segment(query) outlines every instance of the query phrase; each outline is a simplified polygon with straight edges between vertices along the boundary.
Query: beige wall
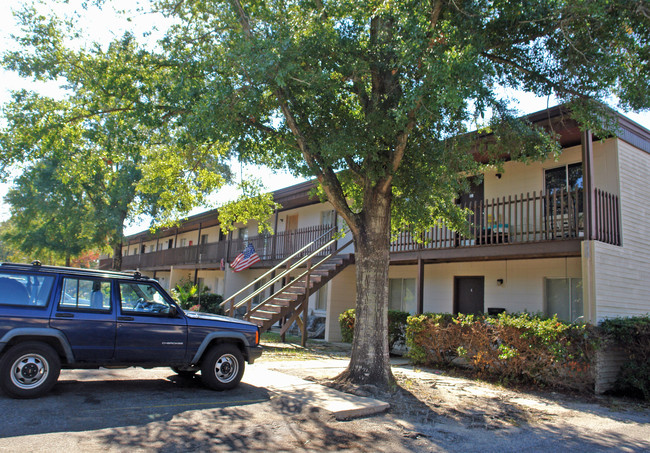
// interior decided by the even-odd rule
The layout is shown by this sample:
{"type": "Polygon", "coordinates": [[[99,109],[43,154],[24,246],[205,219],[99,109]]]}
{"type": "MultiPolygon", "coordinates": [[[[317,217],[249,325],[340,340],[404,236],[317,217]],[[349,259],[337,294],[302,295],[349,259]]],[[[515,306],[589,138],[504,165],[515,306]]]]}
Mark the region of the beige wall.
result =
{"type": "Polygon", "coordinates": [[[223,295],[224,285],[224,278],[225,272],[216,270],[199,270],[196,278],[200,278],[204,279],[204,284],[209,288],[209,292],[215,294],[219,294],[223,295]]]}
{"type": "Polygon", "coordinates": [[[620,175],[620,197],[622,230],[622,246],[615,246],[594,241],[590,257],[592,269],[592,285],[596,318],[600,320],[610,317],[644,315],[650,312],[650,206],[648,202],[648,179],[650,175],[650,154],[638,149],[628,143],[618,140],[620,175]]]}
{"type": "Polygon", "coordinates": [[[279,220],[278,223],[278,232],[282,232],[286,230],[287,217],[298,214],[298,228],[306,228],[320,225],[321,219],[321,212],[333,209],[330,203],[326,202],[327,203],[320,203],[289,210],[278,213],[279,220]]]}
{"type": "MultiPolygon", "coordinates": [[[[544,190],[544,171],[564,165],[582,162],[582,153],[580,145],[565,149],[557,159],[548,159],[542,162],[535,162],[528,164],[517,162],[506,162],[501,173],[501,179],[496,178],[497,169],[485,172],[484,180],[484,195],[486,200],[523,194],[536,192],[538,194],[544,190]]],[[[614,194],[619,194],[618,183],[617,139],[612,138],[602,142],[594,142],[594,182],[596,187],[614,194]]]]}
{"type": "MultiPolygon", "coordinates": [[[[582,278],[580,258],[556,258],[552,259],[519,260],[430,264],[424,266],[424,312],[453,312],[454,276],[483,276],[485,280],[485,310],[492,307],[504,308],[509,312],[542,312],[544,308],[544,278],[582,278]],[[504,279],[503,286],[497,286],[497,279],[504,279]]],[[[389,273],[389,278],[417,278],[417,266],[392,266],[389,273]]]]}
{"type": "Polygon", "coordinates": [[[339,341],[342,339],[338,319],[340,314],[344,311],[355,306],[356,298],[356,284],[355,265],[350,265],[329,282],[330,287],[327,308],[327,321],[325,335],[326,341],[339,341]]]}

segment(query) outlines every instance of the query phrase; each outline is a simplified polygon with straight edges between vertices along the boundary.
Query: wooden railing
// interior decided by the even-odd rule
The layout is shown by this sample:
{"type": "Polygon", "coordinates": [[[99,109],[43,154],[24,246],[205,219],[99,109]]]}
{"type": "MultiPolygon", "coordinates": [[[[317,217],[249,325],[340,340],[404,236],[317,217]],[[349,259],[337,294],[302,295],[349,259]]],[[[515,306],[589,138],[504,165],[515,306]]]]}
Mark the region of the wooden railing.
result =
{"type": "MultiPolygon", "coordinates": [[[[159,267],[168,267],[172,265],[193,264],[219,264],[223,258],[225,263],[232,261],[244,249],[247,244],[251,243],[262,261],[280,261],[324,235],[329,233],[328,241],[334,231],[331,225],[319,225],[280,233],[273,235],[262,235],[241,239],[226,240],[213,243],[174,248],[142,254],[122,256],[122,269],[149,269],[159,267]]],[[[111,268],[111,259],[100,262],[100,268],[111,268]]],[[[323,255],[328,253],[324,250],[323,255]]]]}
{"type": "MultiPolygon", "coordinates": [[[[401,232],[391,246],[391,252],[405,252],[419,250],[479,246],[497,244],[510,244],[584,238],[583,190],[566,191],[562,190],[551,193],[530,193],[473,202],[460,207],[469,211],[467,230],[463,232],[455,232],[443,225],[430,228],[417,238],[408,232],[401,232]]],[[[595,199],[596,219],[596,240],[620,246],[620,233],[618,197],[596,189],[595,199]]]]}
{"type": "Polygon", "coordinates": [[[595,235],[594,239],[606,243],[616,245],[621,245],[620,207],[618,197],[613,195],[596,188],[594,197],[595,213],[596,215],[594,233],[595,235]]]}
{"type": "MultiPolygon", "coordinates": [[[[460,207],[468,210],[468,228],[463,232],[455,232],[443,225],[431,228],[416,239],[410,232],[402,232],[391,245],[391,252],[407,252],[419,250],[470,247],[499,244],[512,244],[585,238],[582,190],[567,191],[561,190],[550,193],[539,193],[535,192],[487,200],[480,200],[460,207]]],[[[324,225],[283,232],[273,235],[261,235],[244,239],[226,240],[214,243],[175,248],[149,253],[124,256],[122,269],[148,269],[184,264],[219,264],[223,258],[225,263],[232,261],[244,248],[246,244],[251,243],[263,262],[276,262],[284,259],[329,231],[332,226],[324,225]]],[[[620,205],[618,197],[596,188],[594,196],[595,220],[593,239],[615,245],[621,245],[620,205]]],[[[102,261],[101,268],[110,268],[110,259],[102,261]]]]}

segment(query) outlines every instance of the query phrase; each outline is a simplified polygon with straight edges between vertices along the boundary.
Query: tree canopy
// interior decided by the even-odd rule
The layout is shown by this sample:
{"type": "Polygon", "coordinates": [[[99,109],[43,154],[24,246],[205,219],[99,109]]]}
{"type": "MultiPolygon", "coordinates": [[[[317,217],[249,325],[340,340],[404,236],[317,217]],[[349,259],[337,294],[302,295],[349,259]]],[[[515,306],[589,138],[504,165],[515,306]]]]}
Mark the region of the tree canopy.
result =
{"type": "Polygon", "coordinates": [[[0,134],[0,172],[19,166],[25,171],[7,200],[18,214],[30,205],[30,217],[40,209],[40,219],[51,214],[43,202],[47,190],[53,207],[57,196],[64,194],[84,202],[67,204],[62,197],[55,219],[36,227],[34,220],[24,223],[36,237],[24,236],[21,244],[27,250],[36,247],[35,237],[44,238],[42,227],[50,228],[47,241],[51,250],[61,252],[60,246],[68,247],[68,254],[80,253],[81,236],[77,236],[77,243],[72,247],[72,239],[55,241],[53,237],[66,232],[50,230],[55,224],[62,228],[78,224],[82,218],[94,231],[87,231],[93,238],[84,248],[108,242],[113,248],[118,270],[124,224],[142,214],[148,214],[161,224],[172,222],[205,200],[205,196],[229,179],[228,166],[222,163],[225,153],[223,145],[200,143],[171,126],[169,113],[154,102],[156,90],[163,90],[168,74],[160,58],[141,49],[132,36],[128,34],[103,47],[98,44],[79,49],[73,48],[68,41],[75,29],[57,18],[40,16],[34,8],[26,8],[17,15],[24,33],[18,38],[19,48],[3,55],[4,66],[36,80],[64,82],[64,94],[57,99],[28,91],[14,92],[12,101],[4,106],[3,113],[7,125],[0,134]]]}

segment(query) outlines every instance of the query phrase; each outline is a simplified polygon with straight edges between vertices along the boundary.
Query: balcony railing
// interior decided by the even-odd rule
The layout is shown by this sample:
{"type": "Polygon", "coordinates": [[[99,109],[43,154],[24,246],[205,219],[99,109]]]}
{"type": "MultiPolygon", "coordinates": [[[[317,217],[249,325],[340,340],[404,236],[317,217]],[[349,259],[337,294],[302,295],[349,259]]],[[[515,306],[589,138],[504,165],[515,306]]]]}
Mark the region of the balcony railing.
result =
{"type": "MultiPolygon", "coordinates": [[[[417,238],[408,232],[401,232],[391,246],[391,252],[407,252],[419,250],[480,246],[498,244],[515,244],[584,238],[583,190],[566,191],[561,190],[551,193],[530,193],[487,200],[476,201],[460,207],[468,210],[468,230],[463,233],[455,232],[444,226],[432,227],[417,238]]],[[[596,240],[620,246],[619,204],[617,196],[596,189],[595,198],[596,222],[596,240]]]]}
{"type": "MultiPolygon", "coordinates": [[[[401,233],[391,245],[391,252],[405,252],[502,244],[518,244],[548,241],[558,241],[584,238],[583,194],[581,190],[567,191],[561,190],[550,193],[529,193],[489,200],[480,200],[460,207],[467,209],[469,227],[464,233],[455,232],[444,226],[433,227],[417,238],[407,232],[401,233]]],[[[329,241],[331,226],[325,225],[306,228],[269,235],[261,235],[244,239],[227,240],[214,243],[175,248],[155,252],[123,257],[123,269],[145,269],[166,268],[172,265],[215,265],[230,262],[243,250],[246,244],[251,243],[264,263],[280,261],[324,234],[329,241]]],[[[597,189],[594,198],[595,218],[594,239],[616,245],[621,244],[618,197],[597,189]]],[[[104,260],[99,264],[103,268],[110,268],[110,260],[104,260]]]]}
{"type": "MultiPolygon", "coordinates": [[[[241,238],[185,247],[181,247],[141,254],[122,256],[122,269],[152,269],[158,267],[164,268],[174,265],[220,264],[223,258],[224,263],[232,261],[244,249],[247,244],[251,243],[262,261],[280,261],[306,245],[318,239],[327,241],[332,238],[333,231],[331,225],[323,225],[283,232],[273,235],[262,235],[251,237],[245,240],[241,238]]],[[[110,260],[102,260],[100,268],[110,268],[110,260]]]]}

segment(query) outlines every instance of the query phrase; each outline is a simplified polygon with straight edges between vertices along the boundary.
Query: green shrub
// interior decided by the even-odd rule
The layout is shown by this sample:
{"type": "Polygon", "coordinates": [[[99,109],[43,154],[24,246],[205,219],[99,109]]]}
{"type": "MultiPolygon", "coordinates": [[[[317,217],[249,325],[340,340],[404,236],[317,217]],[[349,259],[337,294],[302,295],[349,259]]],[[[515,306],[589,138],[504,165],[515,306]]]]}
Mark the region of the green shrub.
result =
{"type": "Polygon", "coordinates": [[[642,397],[650,401],[650,316],[643,317],[621,318],[609,319],[602,322],[600,326],[607,340],[614,343],[623,349],[626,355],[626,360],[621,368],[615,384],[615,391],[642,397]]]}
{"type": "Polygon", "coordinates": [[[223,296],[218,294],[201,294],[201,296],[195,295],[191,297],[188,301],[189,306],[198,308],[198,311],[210,313],[215,314],[223,314],[223,309],[219,305],[223,300],[223,296]]]}
{"type": "MultiPolygon", "coordinates": [[[[405,337],[407,318],[409,317],[409,313],[395,310],[388,310],[388,317],[389,350],[392,350],[395,345],[405,342],[405,337]]],[[[354,309],[348,309],[339,315],[339,320],[343,342],[351,343],[354,337],[355,311],[354,309]]]]}
{"type": "Polygon", "coordinates": [[[598,344],[598,333],[592,325],[570,325],[559,321],[555,318],[546,319],[526,314],[515,315],[503,313],[495,317],[475,315],[425,314],[409,318],[406,335],[409,357],[416,363],[431,365],[448,365],[460,358],[480,374],[497,376],[501,379],[540,383],[548,385],[568,387],[584,390],[592,388],[594,383],[593,368],[594,351],[598,344]]]}
{"type": "Polygon", "coordinates": [[[343,342],[350,343],[353,341],[354,328],[355,320],[355,309],[348,309],[339,315],[339,320],[343,342]]]}

